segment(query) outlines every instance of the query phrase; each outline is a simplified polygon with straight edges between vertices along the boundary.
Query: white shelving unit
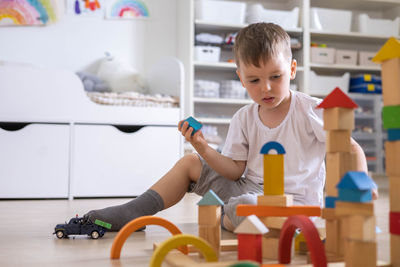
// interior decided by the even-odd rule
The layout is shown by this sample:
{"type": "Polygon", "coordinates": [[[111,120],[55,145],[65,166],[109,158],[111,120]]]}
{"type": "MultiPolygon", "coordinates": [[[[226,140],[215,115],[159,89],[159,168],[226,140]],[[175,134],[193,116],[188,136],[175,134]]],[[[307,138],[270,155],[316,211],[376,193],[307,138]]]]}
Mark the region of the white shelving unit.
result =
{"type": "MultiPolygon", "coordinates": [[[[335,64],[330,65],[311,63],[310,58],[310,46],[311,42],[323,43],[330,47],[341,49],[376,52],[389,37],[372,34],[358,33],[355,26],[351,27],[351,32],[335,32],[310,29],[310,12],[312,7],[329,8],[347,10],[351,10],[353,14],[352,25],[354,25],[357,14],[366,13],[373,18],[393,19],[400,14],[400,1],[396,0],[343,0],[329,1],[307,0],[262,0],[256,1],[252,0],[230,1],[250,3],[260,3],[265,8],[277,10],[290,10],[297,6],[300,10],[299,15],[298,28],[292,29],[285,29],[291,37],[299,39],[302,48],[293,51],[293,55],[298,63],[297,76],[294,82],[298,90],[309,94],[311,70],[320,75],[331,75],[340,76],[347,72],[351,74],[359,74],[366,73],[380,75],[380,66],[367,66],[335,64]]],[[[199,79],[218,81],[229,79],[237,79],[235,63],[226,62],[228,51],[221,52],[221,62],[215,63],[200,62],[194,60],[195,35],[200,32],[223,34],[236,32],[248,24],[231,24],[217,23],[195,19],[195,0],[178,0],[178,33],[180,38],[179,57],[184,63],[186,72],[185,79],[186,97],[185,116],[193,115],[204,123],[217,125],[219,134],[225,138],[231,116],[241,107],[251,102],[251,100],[240,101],[236,100],[199,98],[194,96],[194,80],[199,79]]],[[[380,117],[375,115],[376,123],[379,123],[380,117]]],[[[368,96],[379,99],[378,95],[368,96]]],[[[381,171],[380,166],[376,171],[381,171]]]]}

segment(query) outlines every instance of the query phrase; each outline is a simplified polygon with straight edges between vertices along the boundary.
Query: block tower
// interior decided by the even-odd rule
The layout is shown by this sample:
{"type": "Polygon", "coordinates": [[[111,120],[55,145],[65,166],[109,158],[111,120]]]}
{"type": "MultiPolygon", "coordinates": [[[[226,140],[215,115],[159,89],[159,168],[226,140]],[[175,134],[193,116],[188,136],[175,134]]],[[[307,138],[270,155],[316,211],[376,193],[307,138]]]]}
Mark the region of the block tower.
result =
{"type": "Polygon", "coordinates": [[[354,108],[359,107],[351,99],[338,88],[335,88],[320,104],[317,108],[323,108],[324,131],[326,129],[326,164],[325,203],[325,207],[322,212],[322,216],[326,222],[326,236],[325,249],[329,261],[341,260],[344,254],[343,237],[341,224],[339,219],[335,214],[334,208],[338,195],[336,187],[343,175],[348,171],[355,169],[355,161],[354,157],[351,153],[351,146],[350,144],[351,132],[354,128],[354,108]]]}
{"type": "Polygon", "coordinates": [[[222,200],[212,191],[214,190],[209,190],[197,204],[198,206],[198,218],[199,236],[209,242],[212,246],[217,254],[218,256],[220,251],[221,229],[221,208],[224,204],[222,200]]]}
{"type": "Polygon", "coordinates": [[[385,143],[386,169],[386,173],[389,179],[390,216],[389,219],[390,225],[391,261],[393,267],[400,267],[400,190],[400,104],[400,41],[392,37],[386,42],[373,59],[373,61],[381,63],[382,84],[383,96],[383,127],[387,129],[388,139],[385,143]]]}
{"type": "Polygon", "coordinates": [[[366,173],[362,172],[351,171],[346,173],[337,185],[338,193],[338,199],[335,204],[335,215],[340,218],[340,224],[342,228],[342,233],[345,237],[344,242],[344,259],[346,267],[355,267],[359,266],[368,267],[372,267],[376,266],[377,260],[375,228],[375,224],[374,207],[372,201],[372,189],[376,188],[376,185],[373,181],[366,173]]]}
{"type": "MultiPolygon", "coordinates": [[[[264,195],[258,196],[257,205],[264,206],[274,206],[285,207],[293,205],[293,199],[292,195],[284,195],[284,158],[285,150],[281,144],[273,141],[265,144],[260,151],[264,158],[264,195]],[[277,154],[268,154],[272,150],[276,150],[277,154]]],[[[270,231],[262,237],[263,258],[270,259],[278,259],[278,248],[280,233],[280,231],[287,217],[258,217],[270,231]]]]}

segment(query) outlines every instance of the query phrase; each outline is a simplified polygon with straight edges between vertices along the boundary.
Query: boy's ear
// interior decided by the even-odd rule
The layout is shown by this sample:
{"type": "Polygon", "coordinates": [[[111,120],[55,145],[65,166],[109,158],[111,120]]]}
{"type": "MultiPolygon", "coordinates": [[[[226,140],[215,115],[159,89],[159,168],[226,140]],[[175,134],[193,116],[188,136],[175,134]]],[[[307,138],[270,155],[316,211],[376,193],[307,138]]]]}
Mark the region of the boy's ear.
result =
{"type": "Polygon", "coordinates": [[[293,80],[295,79],[296,75],[297,65],[297,61],[294,59],[292,59],[291,66],[291,70],[290,79],[293,80]]]}
{"type": "Polygon", "coordinates": [[[239,69],[236,69],[236,73],[239,78],[241,83],[244,88],[245,86],[242,80],[239,69]]]}

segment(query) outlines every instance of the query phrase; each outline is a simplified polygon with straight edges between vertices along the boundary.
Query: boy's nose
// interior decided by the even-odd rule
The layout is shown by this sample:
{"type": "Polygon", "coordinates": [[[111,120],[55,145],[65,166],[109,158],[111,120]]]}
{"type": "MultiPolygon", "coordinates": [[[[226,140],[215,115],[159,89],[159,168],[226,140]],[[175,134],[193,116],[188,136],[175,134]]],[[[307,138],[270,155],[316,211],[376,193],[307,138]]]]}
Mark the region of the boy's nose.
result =
{"type": "Polygon", "coordinates": [[[262,90],[263,92],[267,92],[271,90],[271,86],[270,83],[266,82],[264,84],[263,82],[262,90]]]}

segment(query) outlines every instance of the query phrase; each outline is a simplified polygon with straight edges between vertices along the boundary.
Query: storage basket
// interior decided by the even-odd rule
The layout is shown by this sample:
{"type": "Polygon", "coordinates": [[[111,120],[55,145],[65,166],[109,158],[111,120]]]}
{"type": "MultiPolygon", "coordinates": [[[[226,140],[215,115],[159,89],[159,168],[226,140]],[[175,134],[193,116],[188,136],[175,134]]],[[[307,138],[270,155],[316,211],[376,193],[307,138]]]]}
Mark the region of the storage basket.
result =
{"type": "Polygon", "coordinates": [[[375,35],[392,36],[398,36],[399,34],[399,29],[400,17],[397,17],[397,18],[393,20],[385,19],[379,19],[371,18],[366,14],[360,14],[358,17],[358,28],[359,32],[369,34],[375,35]]]}
{"type": "Polygon", "coordinates": [[[311,8],[311,28],[316,30],[336,32],[351,32],[352,11],[334,9],[324,8],[311,8]]]}
{"type": "Polygon", "coordinates": [[[334,88],[339,87],[343,92],[347,93],[349,89],[350,73],[346,72],[341,76],[330,76],[318,75],[313,71],[311,71],[311,77],[310,75],[311,81],[310,94],[315,95],[321,95],[323,96],[329,94],[334,88]]]}
{"type": "Polygon", "coordinates": [[[247,8],[247,16],[246,20],[248,23],[267,22],[271,22],[277,24],[286,29],[293,29],[298,27],[299,13],[299,7],[296,7],[289,11],[283,10],[278,10],[264,9],[261,4],[249,4],[247,8]]]}
{"type": "Polygon", "coordinates": [[[228,1],[208,0],[197,0],[196,2],[195,15],[196,19],[215,23],[238,24],[244,24],[245,18],[246,3],[228,1]]]}
{"type": "Polygon", "coordinates": [[[311,47],[311,62],[316,63],[328,64],[332,64],[334,63],[335,55],[335,49],[333,48],[315,47],[311,47]]]}
{"type": "Polygon", "coordinates": [[[220,83],[214,81],[204,80],[195,80],[194,85],[194,96],[196,97],[215,98],[219,98],[219,91],[220,83]]]}
{"type": "Polygon", "coordinates": [[[212,46],[195,46],[195,60],[199,61],[208,62],[219,62],[220,59],[221,49],[220,47],[212,46]]]}
{"type": "Polygon", "coordinates": [[[224,80],[226,81],[221,81],[220,86],[220,97],[223,98],[242,99],[248,98],[247,97],[246,90],[242,85],[240,81],[232,80],[224,80]]]}

